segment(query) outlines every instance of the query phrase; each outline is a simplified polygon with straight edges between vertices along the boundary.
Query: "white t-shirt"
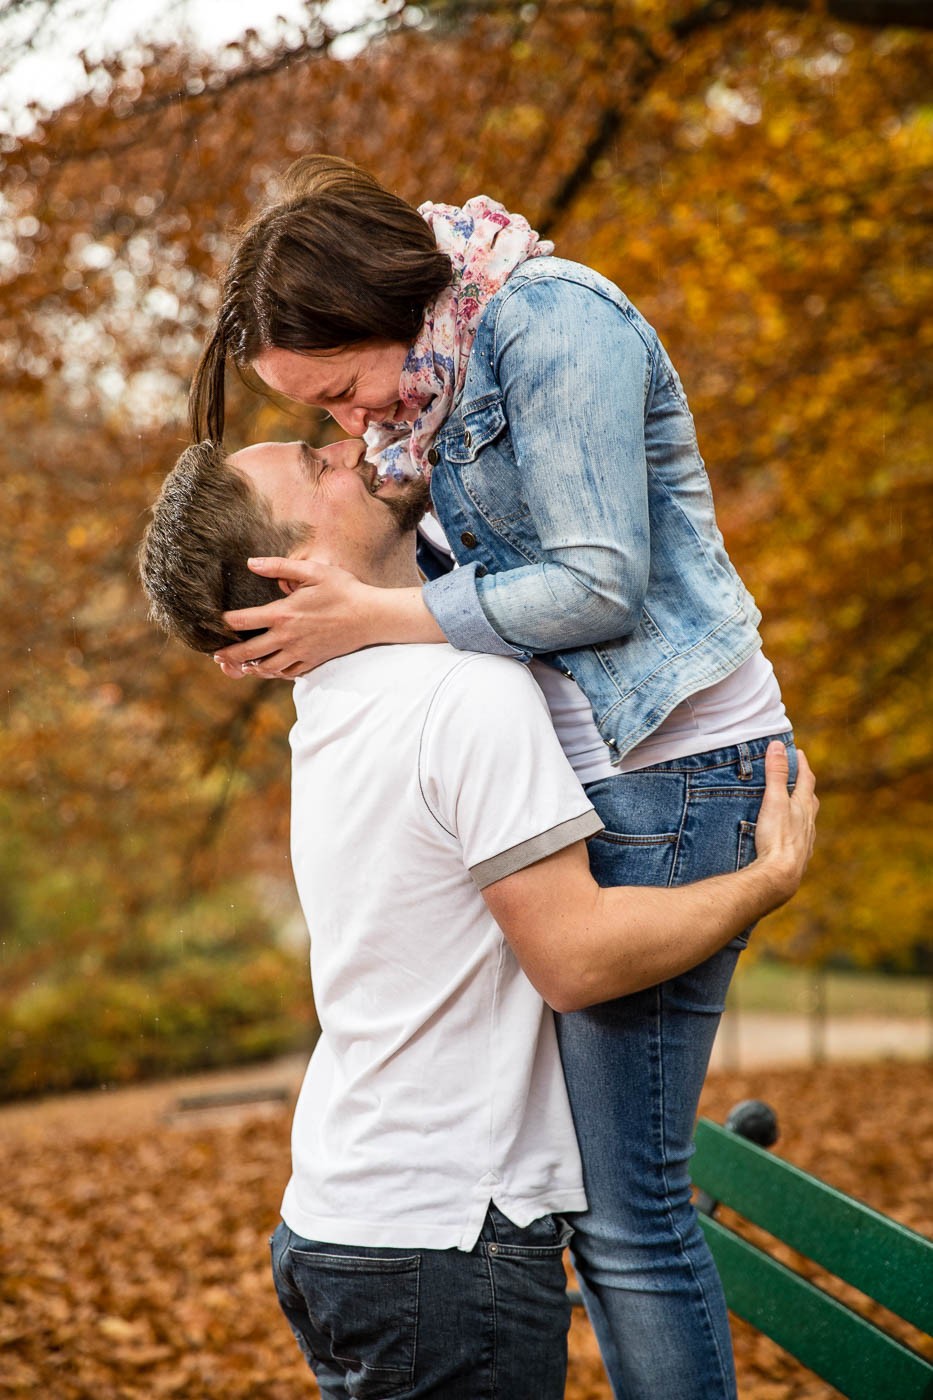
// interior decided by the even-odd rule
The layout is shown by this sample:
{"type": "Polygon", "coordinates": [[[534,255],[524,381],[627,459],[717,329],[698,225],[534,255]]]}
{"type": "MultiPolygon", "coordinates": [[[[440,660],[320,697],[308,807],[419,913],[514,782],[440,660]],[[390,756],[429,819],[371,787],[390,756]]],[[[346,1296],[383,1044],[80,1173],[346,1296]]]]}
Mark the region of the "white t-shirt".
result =
{"type": "Polygon", "coordinates": [[[297,720],[293,730],[292,858],[298,891],[310,930],[312,978],[322,1032],[299,1095],[292,1135],[293,1172],[281,1210],[287,1225],[306,1238],[349,1245],[472,1249],[491,1201],[520,1227],[543,1214],[585,1209],[580,1165],[550,1011],[528,982],[479,892],[486,885],[602,828],[559,746],[545,702],[525,668],[511,661],[434,644],[378,647],[332,661],[294,684],[297,720]]]}

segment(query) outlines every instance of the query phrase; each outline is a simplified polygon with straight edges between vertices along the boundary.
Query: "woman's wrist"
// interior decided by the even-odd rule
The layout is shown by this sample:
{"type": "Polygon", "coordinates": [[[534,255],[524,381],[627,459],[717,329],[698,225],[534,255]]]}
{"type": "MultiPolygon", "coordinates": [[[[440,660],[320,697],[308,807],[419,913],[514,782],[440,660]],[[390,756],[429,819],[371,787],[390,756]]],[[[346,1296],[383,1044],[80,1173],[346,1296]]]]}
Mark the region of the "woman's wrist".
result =
{"type": "Polygon", "coordinates": [[[366,638],[362,645],[420,643],[439,643],[448,640],[425,602],[421,587],[388,588],[371,586],[366,603],[364,630],[366,638]]]}

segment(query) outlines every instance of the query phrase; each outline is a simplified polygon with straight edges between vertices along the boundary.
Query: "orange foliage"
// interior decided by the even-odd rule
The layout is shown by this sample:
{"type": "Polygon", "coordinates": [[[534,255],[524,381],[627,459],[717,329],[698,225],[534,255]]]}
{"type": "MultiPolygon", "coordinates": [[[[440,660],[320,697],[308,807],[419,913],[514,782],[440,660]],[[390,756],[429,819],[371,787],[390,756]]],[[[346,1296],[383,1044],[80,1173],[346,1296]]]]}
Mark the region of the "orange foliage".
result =
{"type": "MultiPolygon", "coordinates": [[[[0,1343],[3,1349],[0,1396],[60,1400],[155,1400],[159,1397],[292,1400],[318,1393],[276,1303],[265,1238],[274,1226],[288,1167],[290,1113],[286,1105],[229,1109],[171,1115],[175,1094],[167,1087],[83,1097],[64,1114],[59,1103],[6,1110],[0,1118],[0,1173],[7,1188],[0,1199],[0,1343]],[[68,1250],[49,1246],[64,1239],[68,1250]]],[[[768,1071],[742,1076],[712,1076],[704,1092],[703,1112],[720,1121],[739,1099],[761,1096],[775,1107],[782,1127],[777,1153],[920,1232],[930,1230],[933,1145],[928,1071],[922,1065],[882,1064],[768,1071]]],[[[733,1322],[739,1390],[744,1400],[829,1400],[838,1393],[745,1323],[733,1322]]],[[[610,1390],[588,1323],[576,1313],[571,1333],[566,1400],[609,1400],[610,1390]]],[[[915,1333],[906,1332],[905,1341],[923,1346],[915,1333]]]]}
{"type": "MultiPolygon", "coordinates": [[[[3,614],[6,632],[0,809],[18,844],[9,902],[25,872],[87,937],[124,937],[145,909],[186,899],[252,868],[285,880],[288,687],[236,685],[152,633],[133,574],[144,509],[184,440],[184,392],[211,310],[231,227],[276,190],[277,176],[298,152],[323,148],[357,159],[410,199],[461,200],[482,190],[519,209],[556,239],[560,254],[587,261],[617,280],[661,331],[690,394],[728,545],[765,611],[765,641],[826,796],[820,855],[806,893],[772,927],[771,937],[811,958],[838,950],[866,960],[899,960],[922,941],[929,916],[917,877],[928,848],[925,781],[931,742],[922,722],[930,641],[924,562],[932,523],[924,441],[929,429],[930,267],[923,254],[932,138],[925,102],[932,43],[923,33],[847,25],[818,11],[552,0],[532,6],[428,4],[423,27],[396,23],[354,60],[337,61],[314,21],[295,48],[264,52],[255,38],[209,62],[176,49],[142,52],[110,65],[91,94],[45,116],[31,137],[2,143],[2,229],[8,269],[0,289],[0,391],[4,412],[3,614]]],[[[292,412],[236,389],[231,420],[233,442],[296,434],[292,412]]]]}

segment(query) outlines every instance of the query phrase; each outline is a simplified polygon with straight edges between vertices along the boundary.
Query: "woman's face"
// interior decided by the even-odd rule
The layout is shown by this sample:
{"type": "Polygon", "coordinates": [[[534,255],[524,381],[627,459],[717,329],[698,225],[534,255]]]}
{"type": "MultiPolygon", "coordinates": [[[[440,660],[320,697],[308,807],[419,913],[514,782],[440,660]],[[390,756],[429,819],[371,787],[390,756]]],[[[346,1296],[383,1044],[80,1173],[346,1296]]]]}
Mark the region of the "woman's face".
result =
{"type": "Polygon", "coordinates": [[[267,386],[279,394],[303,404],[324,409],[351,435],[360,437],[371,423],[414,421],[417,411],[402,404],[399,397],[399,386],[402,369],[410,348],[406,343],[373,339],[334,351],[304,353],[278,348],[264,349],[251,366],[267,386]]]}

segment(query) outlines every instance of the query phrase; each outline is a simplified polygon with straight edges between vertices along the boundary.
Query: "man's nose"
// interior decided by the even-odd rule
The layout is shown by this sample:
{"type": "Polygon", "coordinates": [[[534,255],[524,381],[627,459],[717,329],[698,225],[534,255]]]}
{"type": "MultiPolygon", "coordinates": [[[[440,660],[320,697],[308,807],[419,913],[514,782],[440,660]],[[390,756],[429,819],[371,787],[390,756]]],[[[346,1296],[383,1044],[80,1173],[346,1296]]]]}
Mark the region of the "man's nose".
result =
{"type": "Polygon", "coordinates": [[[352,470],[359,469],[363,463],[366,446],[365,442],[359,437],[353,437],[332,445],[329,449],[332,459],[336,457],[337,463],[341,467],[352,470]]]}

